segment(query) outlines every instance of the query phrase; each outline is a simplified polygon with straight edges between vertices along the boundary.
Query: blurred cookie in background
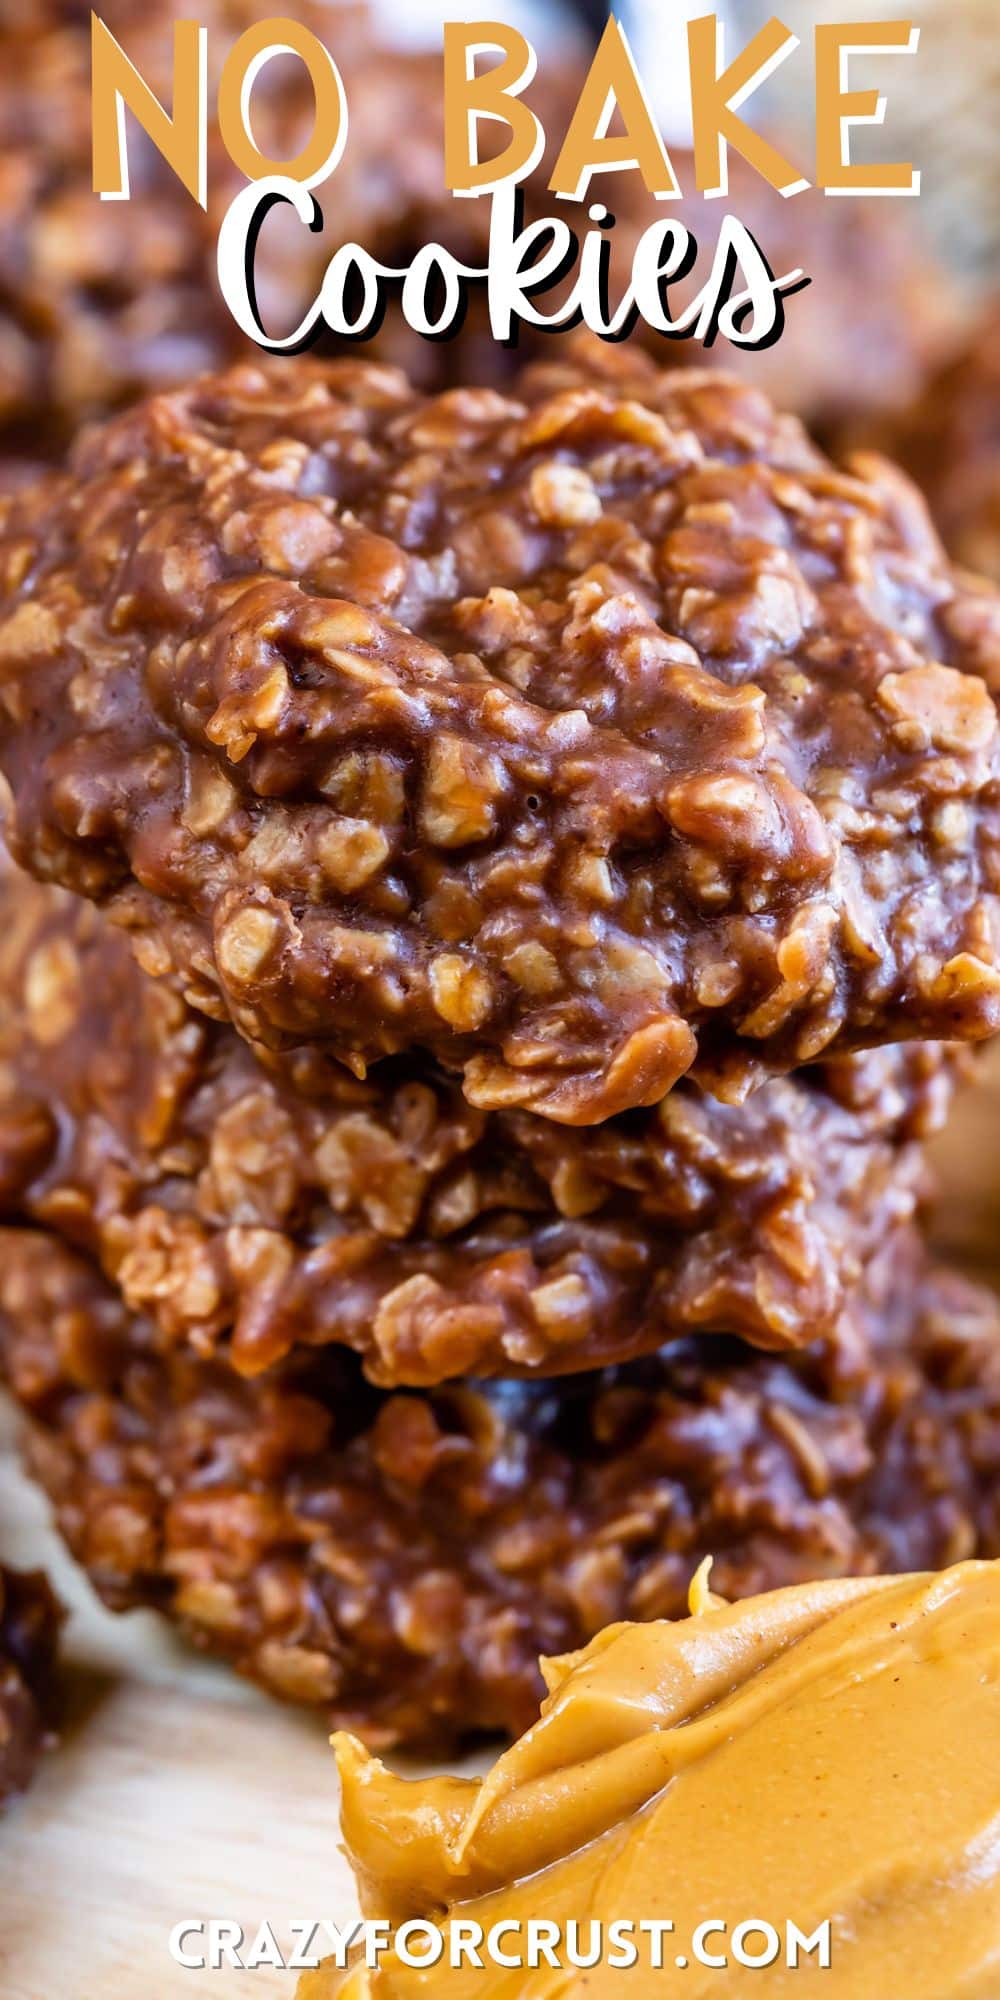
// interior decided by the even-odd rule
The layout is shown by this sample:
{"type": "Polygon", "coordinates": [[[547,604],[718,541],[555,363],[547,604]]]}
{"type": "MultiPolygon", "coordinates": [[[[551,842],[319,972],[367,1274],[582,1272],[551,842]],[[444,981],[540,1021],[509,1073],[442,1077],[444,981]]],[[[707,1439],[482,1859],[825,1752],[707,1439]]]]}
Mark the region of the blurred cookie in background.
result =
{"type": "MultiPolygon", "coordinates": [[[[920,198],[871,201],[835,200],[828,205],[856,213],[882,207],[918,226],[947,268],[976,288],[993,282],[1000,252],[1000,146],[994,108],[1000,77],[996,0],[911,0],[905,11],[885,7],[885,0],[852,0],[851,7],[838,10],[829,0],[796,0],[793,8],[779,11],[801,43],[740,111],[753,124],[795,132],[807,163],[813,148],[815,132],[812,43],[816,27],[845,19],[871,28],[902,15],[919,38],[912,53],[873,46],[846,53],[848,91],[875,91],[886,99],[879,122],[858,122],[851,132],[851,161],[912,162],[921,174],[920,198]]],[[[766,25],[775,10],[770,0],[717,0],[713,10],[725,21],[727,62],[766,25]]],[[[628,13],[650,22],[649,34],[657,35],[658,0],[628,0],[628,13]]],[[[671,0],[690,13],[708,13],[701,0],[671,0]]]]}
{"type": "Polygon", "coordinates": [[[975,1057],[975,1087],[966,1090],[957,1101],[951,1121],[931,1143],[928,1158],[937,1193],[930,1215],[931,1235],[935,1246],[960,1263],[964,1270],[1000,1289],[1000,1050],[994,1045],[975,1057]]]}
{"type": "Polygon", "coordinates": [[[741,349],[722,337],[708,350],[697,340],[671,341],[648,330],[643,340],[661,363],[716,367],[737,373],[773,395],[783,408],[798,413],[823,441],[836,441],[843,424],[859,424],[905,407],[920,391],[954,337],[958,310],[949,278],[895,204],[870,200],[829,200],[814,187],[786,200],[737,155],[729,154],[729,200],[708,202],[696,193],[693,157],[675,149],[671,155],[686,200],[669,210],[651,201],[634,175],[601,187],[600,196],[617,215],[618,253],[626,269],[641,231],[664,216],[678,215],[699,242],[699,255],[693,276],[677,290],[672,315],[709,276],[723,214],[734,214],[752,234],[777,278],[800,268],[810,282],[787,300],[785,328],[777,344],[761,351],[741,349]]]}
{"type": "Polygon", "coordinates": [[[968,567],[1000,580],[1000,295],[992,301],[957,353],[953,354],[885,442],[922,486],[940,531],[954,558],[968,567]]]}
{"type": "MultiPolygon", "coordinates": [[[[29,7],[21,0],[0,24],[0,452],[16,460],[57,453],[82,422],[246,352],[248,345],[222,299],[215,268],[219,225],[243,179],[223,149],[214,115],[209,120],[208,210],[195,203],[130,115],[127,120],[132,199],[103,203],[92,192],[89,9],[69,0],[29,7]]],[[[674,157],[686,201],[668,210],[647,198],[637,173],[609,175],[591,191],[614,211],[616,287],[627,284],[635,242],[648,223],[679,214],[700,239],[697,284],[708,274],[724,207],[746,220],[776,272],[803,266],[812,284],[791,301],[780,346],[757,356],[648,333],[647,342],[662,362],[730,366],[780,390],[780,400],[820,429],[912,400],[940,352],[947,286],[916,247],[898,203],[829,202],[812,191],[785,202],[733,154],[731,203],[706,204],[694,191],[692,163],[681,147],[674,157]]],[[[396,48],[397,20],[336,0],[305,0],[294,14],[333,49],[351,107],[348,146],[332,181],[319,194],[325,226],[313,235],[286,209],[271,213],[257,242],[256,279],[262,321],[277,337],[299,324],[316,297],[328,259],[339,245],[355,240],[386,264],[404,268],[422,245],[438,241],[466,264],[486,264],[491,202],[453,197],[444,186],[440,21],[432,46],[396,48]]],[[[507,379],[519,357],[493,340],[485,297],[478,293],[457,339],[427,342],[404,323],[396,293],[377,338],[362,351],[401,364],[420,387],[507,379]]],[[[526,96],[546,127],[547,150],[527,192],[527,215],[561,214],[580,233],[590,227],[587,205],[556,200],[547,184],[585,73],[586,50],[568,16],[537,39],[540,67],[526,96]]],[[[254,90],[254,137],[268,156],[294,159],[313,129],[314,92],[304,65],[292,56],[266,65],[254,90]]],[[[153,91],[171,103],[173,24],[185,11],[178,0],[109,0],[101,14],[153,91]]],[[[270,0],[205,0],[198,13],[208,30],[211,105],[224,55],[243,31],[272,12],[270,0]]],[[[523,331],[520,354],[551,351],[566,334],[523,331]]]]}
{"type": "MultiPolygon", "coordinates": [[[[217,222],[190,197],[133,121],[129,120],[130,201],[101,202],[91,189],[90,9],[52,0],[39,8],[17,7],[0,30],[0,418],[7,454],[32,456],[57,449],[84,419],[127,401],[148,387],[189,377],[239,345],[213,276],[217,222]]],[[[183,11],[164,0],[141,12],[132,0],[114,0],[101,13],[153,90],[170,102],[174,19],[183,11]]],[[[252,0],[212,0],[201,7],[213,55],[261,12],[252,0]]],[[[212,160],[209,185],[218,185],[218,161],[212,160]]]]}
{"type": "MultiPolygon", "coordinates": [[[[20,4],[0,22],[0,452],[16,460],[57,453],[82,423],[160,387],[174,385],[249,349],[221,295],[215,266],[219,226],[244,178],[227,157],[214,114],[209,117],[208,208],[201,210],[130,114],[127,118],[130,200],[103,202],[92,191],[90,10],[71,0],[49,0],[39,8],[20,4]]],[[[314,235],[286,210],[274,211],[261,230],[254,267],[262,322],[278,336],[300,323],[319,290],[327,260],[338,245],[355,240],[382,261],[403,266],[425,242],[440,241],[462,260],[486,262],[490,204],[451,197],[444,185],[441,51],[388,47],[365,8],[330,0],[300,0],[294,15],[332,50],[342,73],[350,110],[350,138],[334,179],[321,192],[326,227],[314,235]]],[[[292,56],[266,64],[254,86],[254,140],[269,158],[294,160],[310,136],[315,114],[313,87],[304,64],[292,56]]],[[[141,75],[165,104],[172,101],[173,25],[189,11],[176,0],[109,0],[101,15],[141,75]]],[[[484,312],[480,339],[442,348],[409,332],[394,307],[379,351],[431,385],[490,376],[499,354],[505,373],[510,359],[490,341],[484,312]]],[[[269,0],[204,0],[197,12],[208,32],[210,106],[225,55],[245,29],[274,14],[269,0]]],[[[552,97],[543,121],[557,140],[575,101],[572,36],[530,95],[552,97]]]]}

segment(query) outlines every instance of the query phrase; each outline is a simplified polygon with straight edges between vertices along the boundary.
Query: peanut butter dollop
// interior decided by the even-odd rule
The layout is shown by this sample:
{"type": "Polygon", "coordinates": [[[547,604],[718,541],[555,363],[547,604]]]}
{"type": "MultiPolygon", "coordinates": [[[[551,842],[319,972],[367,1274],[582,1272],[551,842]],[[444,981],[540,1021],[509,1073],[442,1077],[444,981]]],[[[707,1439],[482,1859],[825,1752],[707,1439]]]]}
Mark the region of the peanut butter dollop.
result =
{"type": "MultiPolygon", "coordinates": [[[[346,1840],[368,1918],[431,1918],[449,1932],[458,1917],[489,1927],[505,1919],[575,1921],[586,1949],[591,1920],[673,1921],[660,1971],[642,1949],[635,1969],[541,1965],[532,1970],[440,1962],[420,1970],[389,1949],[376,1968],[322,1969],[304,1978],[298,2000],[417,2000],[617,2000],[625,1994],[793,1996],[818,1984],[826,2000],[995,2000],[1000,1991],[1000,1564],[969,1562],[938,1575],[837,1581],[796,1587],[729,1607],[698,1583],[688,1620],[610,1627],[578,1654],[544,1663],[549,1694],[538,1722],[482,1779],[397,1779],[348,1735],[337,1738],[346,1840]],[[731,1963],[725,1971],[695,1962],[689,1944],[704,1919],[722,1919],[731,1933],[752,1918],[768,1920],[782,1936],[782,1954],[765,1972],[731,1963]],[[789,1920],[807,1936],[830,1919],[830,1966],[785,1963],[789,1920]]],[[[709,1941],[713,1953],[727,1950],[721,1933],[709,1941]]]]}

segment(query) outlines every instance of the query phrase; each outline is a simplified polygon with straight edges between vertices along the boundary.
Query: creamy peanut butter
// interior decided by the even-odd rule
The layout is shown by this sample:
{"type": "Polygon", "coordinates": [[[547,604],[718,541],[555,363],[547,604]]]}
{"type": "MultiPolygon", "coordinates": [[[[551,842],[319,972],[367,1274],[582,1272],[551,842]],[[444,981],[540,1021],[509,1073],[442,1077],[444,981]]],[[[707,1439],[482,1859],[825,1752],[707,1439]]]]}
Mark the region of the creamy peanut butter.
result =
{"type": "MultiPolygon", "coordinates": [[[[700,1583],[687,1621],[611,1626],[581,1653],[544,1663],[549,1694],[538,1723],[481,1779],[394,1777],[350,1736],[337,1738],[345,1835],[368,1918],[436,1920],[448,1939],[457,1919],[473,1919],[486,1931],[503,1920],[575,1920],[584,1951],[592,1941],[591,1920],[672,1921],[662,1969],[653,1970],[646,1949],[632,1971],[613,1966],[507,1969],[494,1963],[410,1967],[391,1949],[375,1968],[307,1974],[298,2000],[412,2000],[425,1993],[463,2000],[612,2000],[625,1993],[780,1996],[818,1992],[827,2000],[984,2000],[1000,1996],[1000,1563],[967,1563],[939,1575],[823,1582],[725,1606],[700,1583]],[[689,1943],[706,1918],[726,1923],[709,1948],[720,1955],[737,1926],[754,1917],[772,1923],[782,1940],[781,1956],[764,1971],[695,1963],[689,1943]],[[785,1962],[789,1920],[808,1936],[829,1918],[831,1966],[785,1962]]],[[[503,1949],[516,1953],[521,1933],[507,1933],[503,1949]]]]}

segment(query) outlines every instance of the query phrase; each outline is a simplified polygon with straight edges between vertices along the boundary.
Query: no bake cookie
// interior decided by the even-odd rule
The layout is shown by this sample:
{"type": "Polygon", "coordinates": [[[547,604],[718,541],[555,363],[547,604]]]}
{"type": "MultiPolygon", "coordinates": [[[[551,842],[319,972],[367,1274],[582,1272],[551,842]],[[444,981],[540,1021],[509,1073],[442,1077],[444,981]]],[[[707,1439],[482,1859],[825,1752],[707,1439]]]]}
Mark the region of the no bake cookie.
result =
{"type": "Polygon", "coordinates": [[[477,1112],[444,1070],[388,1062],[362,1083],[317,1050],[255,1058],[231,1027],[196,1014],[166,982],[146,979],[123,936],[92,906],[8,868],[0,873],[0,1214],[53,1227],[96,1258],[134,1309],[154,1315],[166,1337],[224,1353],[241,1373],[257,1374],[297,1345],[349,1344],[374,1381],[418,1384],[471,1374],[549,1374],[621,1360],[684,1332],[726,1330],[769,1348],[801,1345],[829,1332],[869,1256],[896,1224],[912,1214],[923,1184],[921,1143],[941,1126],[952,1096],[955,1052],[918,1044],[841,1059],[766,1085],[743,1105],[721,1105],[684,1082],[657,1107],[617,1118],[586,1135],[518,1111],[477,1112]]]}
{"type": "Polygon", "coordinates": [[[576,1647],[611,1620],[679,1614],[695,1566],[712,1553],[714,1587],[734,1597],[813,1577],[932,1567],[1000,1549],[1000,1326],[993,1297],[949,1273],[929,1270],[912,1238],[889,1243],[867,1298],[834,1339],[789,1360],[762,1356],[735,1342],[678,1341],[643,1363],[556,1383],[462,1384],[430,1394],[383,1394],[365,1386],[354,1358],[328,1350],[250,1384],[216,1361],[167,1350],[153,1323],[133,1317],[90,1264],[45,1234],[8,1231],[0,1244],[0,1364],[32,1423],[31,1463],[52,1497],[59,1526],[98,1589],[111,1605],[154,1604],[194,1638],[283,1696],[317,1704],[373,1742],[445,1742],[477,1729],[518,1730],[534,1719],[541,1690],[536,1657],[576,1647]]]}
{"type": "Polygon", "coordinates": [[[147,971],[179,970],[193,1003],[268,1046],[322,1043],[361,1076],[374,1058],[417,1048],[462,1072],[466,1097],[481,1109],[520,1106],[571,1125],[657,1102],[689,1071],[728,1099],[799,1063],[898,1038],[983,1038],[1000,1024],[997,932],[1000,597],[949,569],[914,490],[876,458],[839,472],[758,393],[719,376],[658,371],[636,359],[528,370],[516,395],[468,390],[425,400],[396,373],[355,362],[246,367],[150,402],[80,441],[69,477],[0,505],[0,765],[14,790],[13,848],[28,869],[106,902],[137,935],[147,971]]]}

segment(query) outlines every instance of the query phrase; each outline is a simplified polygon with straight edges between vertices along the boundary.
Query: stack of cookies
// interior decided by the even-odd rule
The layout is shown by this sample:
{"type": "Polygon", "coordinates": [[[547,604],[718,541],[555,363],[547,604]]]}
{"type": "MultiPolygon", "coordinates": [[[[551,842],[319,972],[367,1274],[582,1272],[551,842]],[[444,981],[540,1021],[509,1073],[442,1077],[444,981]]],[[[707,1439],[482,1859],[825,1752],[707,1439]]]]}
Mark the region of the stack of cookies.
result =
{"type": "Polygon", "coordinates": [[[839,470],[754,387],[617,350],[529,366],[511,387],[419,394],[397,371],[357,361],[248,363],[147,401],[80,439],[68,465],[0,514],[0,747],[15,868],[2,879],[2,1366],[30,1422],[30,1456],[70,1544],[109,1603],[151,1603],[279,1693],[314,1702],[376,1740],[439,1741],[479,1728],[520,1729],[538,1701],[537,1653],[570,1650],[610,1620],[675,1614],[705,1554],[725,1595],[826,1575],[934,1565],[1000,1549],[1000,1327],[992,1298],[929,1265],[918,1230],[922,1142],[943,1119],[962,1052],[1000,1026],[1000,745],[995,704],[1000,598],[948,564],[913,488],[879,459],[839,470]]]}
{"type": "MultiPolygon", "coordinates": [[[[214,158],[208,219],[132,134],[134,201],[101,208],[90,195],[89,8],[51,0],[0,29],[0,485],[0,756],[11,859],[0,868],[0,1367],[26,1417],[27,1452],[70,1546],[110,1605],[151,1604],[280,1695],[315,1703],[371,1740],[434,1743],[532,1720],[540,1654],[570,1650],[611,1620],[675,1614],[706,1554],[721,1593],[1000,1553],[1000,1323],[992,1297],[930,1263],[921,1239],[924,1155],[975,1044],[1000,1028],[1000,598],[950,567],[911,485],[874,457],[840,471],[749,382],[616,350],[546,340],[524,370],[472,323],[453,344],[426,344],[390,315],[372,360],[265,362],[243,351],[212,284],[216,225],[235,180],[214,158]],[[63,470],[28,478],[92,417],[63,470]]],[[[912,312],[918,266],[899,240],[852,215],[849,270],[839,203],[769,204],[761,239],[815,279],[766,364],[781,397],[825,431],[912,392],[929,358],[933,314],[912,312]]],[[[487,210],[442,198],[439,62],[381,52],[364,25],[313,0],[346,77],[352,126],[329,228],[399,262],[432,238],[480,258],[487,210]]],[[[331,242],[268,240],[257,274],[283,325],[302,315],[331,242]]],[[[165,90],[172,4],[101,8],[148,79],[165,90]]],[[[275,67],[264,109],[289,150],[311,104],[300,75],[275,67]]],[[[213,62],[267,0],[202,3],[213,62]]]]}

